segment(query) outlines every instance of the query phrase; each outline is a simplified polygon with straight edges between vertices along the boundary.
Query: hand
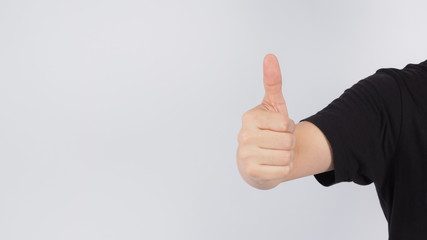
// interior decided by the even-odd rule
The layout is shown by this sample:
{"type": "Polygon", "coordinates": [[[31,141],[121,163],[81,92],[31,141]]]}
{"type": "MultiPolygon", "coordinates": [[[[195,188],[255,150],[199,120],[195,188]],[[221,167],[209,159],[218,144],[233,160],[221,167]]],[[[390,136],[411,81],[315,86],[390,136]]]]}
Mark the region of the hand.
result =
{"type": "Polygon", "coordinates": [[[242,119],[242,127],[239,133],[238,138],[237,162],[239,171],[243,179],[250,185],[256,188],[264,190],[273,188],[285,180],[292,169],[292,162],[294,158],[294,148],[296,143],[296,139],[294,133],[295,125],[294,121],[289,118],[286,103],[282,93],[282,80],[279,63],[276,57],[272,53],[265,56],[263,64],[263,79],[265,91],[265,95],[261,104],[243,114],[242,119]]]}

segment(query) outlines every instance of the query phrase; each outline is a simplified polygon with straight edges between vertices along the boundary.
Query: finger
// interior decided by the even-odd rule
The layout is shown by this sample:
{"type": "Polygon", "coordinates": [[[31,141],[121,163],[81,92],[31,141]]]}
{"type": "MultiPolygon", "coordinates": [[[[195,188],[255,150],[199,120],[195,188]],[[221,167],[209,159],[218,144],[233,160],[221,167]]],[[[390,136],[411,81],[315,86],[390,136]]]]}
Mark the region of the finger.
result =
{"type": "Polygon", "coordinates": [[[260,165],[281,166],[286,166],[290,164],[294,157],[294,150],[280,150],[264,149],[260,149],[260,151],[259,151],[261,155],[259,157],[255,158],[260,165]]]}
{"type": "Polygon", "coordinates": [[[257,144],[259,148],[267,149],[280,150],[291,150],[295,147],[296,141],[295,135],[287,132],[278,132],[267,130],[259,130],[254,137],[250,140],[257,144]]]}
{"type": "Polygon", "coordinates": [[[263,100],[263,104],[274,109],[276,111],[288,115],[287,107],[282,91],[282,79],[280,67],[279,63],[275,55],[271,54],[267,54],[264,59],[263,66],[263,80],[265,91],[265,95],[263,100]]]}
{"type": "Polygon", "coordinates": [[[257,167],[248,172],[251,177],[259,180],[266,181],[282,179],[286,177],[289,174],[290,170],[290,166],[274,166],[262,165],[258,165],[257,167]]]}
{"type": "Polygon", "coordinates": [[[263,110],[262,110],[255,115],[254,113],[254,119],[256,127],[263,130],[269,130],[281,132],[288,132],[293,133],[295,129],[295,124],[293,120],[281,113],[273,112],[263,110]]]}

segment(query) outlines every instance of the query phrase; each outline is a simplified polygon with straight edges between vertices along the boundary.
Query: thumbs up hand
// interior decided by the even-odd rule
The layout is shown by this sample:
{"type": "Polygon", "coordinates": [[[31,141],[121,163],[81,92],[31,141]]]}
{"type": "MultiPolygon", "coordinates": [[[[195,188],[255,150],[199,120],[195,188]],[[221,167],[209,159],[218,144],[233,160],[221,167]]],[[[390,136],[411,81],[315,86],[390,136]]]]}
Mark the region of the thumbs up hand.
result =
{"type": "Polygon", "coordinates": [[[243,179],[250,185],[256,188],[265,190],[273,188],[285,180],[290,173],[293,167],[292,162],[294,158],[294,151],[296,140],[294,133],[295,125],[294,121],[289,118],[286,103],[282,91],[282,80],[279,63],[276,57],[272,53],[265,56],[263,64],[263,78],[265,93],[262,103],[254,108],[244,113],[242,117],[242,127],[238,135],[237,163],[239,171],[243,179]]]}

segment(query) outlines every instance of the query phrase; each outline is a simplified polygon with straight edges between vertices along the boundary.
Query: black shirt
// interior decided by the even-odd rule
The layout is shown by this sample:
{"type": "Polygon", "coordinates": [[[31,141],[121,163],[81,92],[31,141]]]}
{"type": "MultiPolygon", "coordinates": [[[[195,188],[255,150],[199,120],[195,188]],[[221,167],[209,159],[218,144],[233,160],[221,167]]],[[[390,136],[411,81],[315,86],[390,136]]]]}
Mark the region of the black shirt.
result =
{"type": "Polygon", "coordinates": [[[389,240],[406,239],[427,239],[427,60],[419,64],[408,64],[404,69],[386,68],[380,69],[374,74],[358,82],[348,89],[338,98],[314,115],[301,120],[313,123],[324,133],[331,145],[333,154],[334,170],[314,175],[315,179],[324,186],[330,186],[340,182],[353,182],[360,185],[366,185],[374,183],[382,209],[388,222],[389,240]]]}

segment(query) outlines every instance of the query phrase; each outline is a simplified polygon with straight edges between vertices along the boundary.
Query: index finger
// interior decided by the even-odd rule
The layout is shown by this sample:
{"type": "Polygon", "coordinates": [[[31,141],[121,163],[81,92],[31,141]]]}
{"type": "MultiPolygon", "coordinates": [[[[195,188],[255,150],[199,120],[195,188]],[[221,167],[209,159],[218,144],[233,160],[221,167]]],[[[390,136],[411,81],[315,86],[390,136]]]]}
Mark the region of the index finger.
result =
{"type": "Polygon", "coordinates": [[[262,110],[261,110],[255,115],[256,117],[254,118],[256,127],[262,130],[270,130],[280,132],[288,132],[293,133],[295,129],[295,125],[294,121],[285,115],[281,113],[262,110]]]}

